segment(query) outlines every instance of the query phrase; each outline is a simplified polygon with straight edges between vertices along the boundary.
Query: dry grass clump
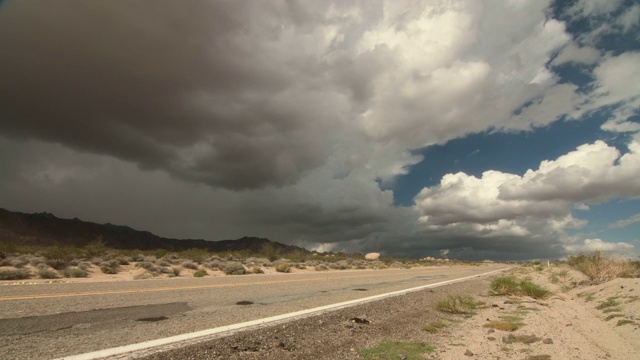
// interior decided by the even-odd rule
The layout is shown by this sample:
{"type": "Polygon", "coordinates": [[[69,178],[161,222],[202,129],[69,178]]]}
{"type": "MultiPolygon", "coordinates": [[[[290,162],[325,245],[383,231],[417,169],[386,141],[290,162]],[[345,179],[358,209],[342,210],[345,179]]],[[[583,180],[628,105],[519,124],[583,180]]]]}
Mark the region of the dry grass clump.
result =
{"type": "Polygon", "coordinates": [[[550,291],[526,279],[524,280],[518,280],[512,276],[502,276],[493,280],[491,284],[491,289],[494,294],[499,295],[523,295],[538,299],[544,298],[550,295],[550,291]]]}
{"type": "Polygon", "coordinates": [[[36,273],[40,279],[56,279],[60,277],[60,275],[55,271],[45,268],[39,268],[36,273]]]}
{"type": "Polygon", "coordinates": [[[477,307],[482,304],[478,302],[471,297],[467,296],[453,295],[449,294],[447,298],[438,302],[436,308],[441,311],[446,312],[453,314],[472,314],[477,307]]]}
{"type": "Polygon", "coordinates": [[[524,324],[503,320],[493,320],[495,321],[491,321],[487,324],[483,327],[504,331],[509,331],[511,332],[516,330],[520,328],[524,324]]]}
{"type": "Polygon", "coordinates": [[[591,280],[597,283],[602,283],[617,278],[624,278],[633,277],[636,271],[638,270],[636,265],[630,261],[626,260],[617,260],[609,256],[604,255],[601,251],[597,251],[591,254],[582,254],[573,255],[568,258],[568,264],[577,270],[582,272],[591,280]]]}
{"type": "Polygon", "coordinates": [[[291,272],[291,267],[287,262],[283,262],[281,263],[280,263],[275,266],[275,270],[278,272],[287,273],[291,272]]]}

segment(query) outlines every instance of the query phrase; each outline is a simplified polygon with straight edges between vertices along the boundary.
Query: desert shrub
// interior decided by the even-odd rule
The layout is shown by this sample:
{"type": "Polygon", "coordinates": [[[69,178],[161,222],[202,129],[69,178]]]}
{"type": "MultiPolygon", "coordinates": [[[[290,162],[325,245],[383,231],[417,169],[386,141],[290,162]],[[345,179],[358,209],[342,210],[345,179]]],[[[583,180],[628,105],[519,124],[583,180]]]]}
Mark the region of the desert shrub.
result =
{"type": "Polygon", "coordinates": [[[331,263],[327,266],[331,269],[336,270],[340,268],[341,267],[337,264],[335,263],[331,263]]]}
{"type": "Polygon", "coordinates": [[[222,262],[219,260],[213,260],[209,262],[204,264],[205,267],[215,270],[217,270],[223,267],[223,262],[222,262]]]}
{"type": "Polygon", "coordinates": [[[12,266],[16,268],[22,268],[28,264],[29,264],[29,260],[23,256],[19,256],[21,257],[17,257],[10,260],[10,266],[12,266]]]}
{"type": "Polygon", "coordinates": [[[79,262],[77,266],[81,269],[86,271],[87,269],[91,268],[92,264],[90,262],[82,261],[84,262],[79,262]]]}
{"type": "Polygon", "coordinates": [[[96,257],[101,257],[106,255],[108,249],[106,245],[106,242],[101,235],[97,239],[90,242],[84,246],[84,251],[88,258],[96,257]]]}
{"type": "Polygon", "coordinates": [[[31,272],[27,269],[18,269],[14,270],[0,270],[0,280],[14,280],[27,279],[31,277],[31,272]]]}
{"type": "Polygon", "coordinates": [[[160,266],[159,268],[158,266],[158,271],[163,274],[173,274],[173,270],[171,268],[164,266],[160,266]]]}
{"type": "Polygon", "coordinates": [[[36,273],[39,278],[46,279],[56,279],[60,277],[58,273],[55,271],[51,270],[47,268],[39,268],[36,273]]]}
{"type": "Polygon", "coordinates": [[[179,276],[181,272],[181,268],[179,267],[172,267],[171,269],[173,277],[174,276],[179,276]]]}
{"type": "Polygon", "coordinates": [[[81,278],[88,277],[88,273],[85,269],[79,268],[71,268],[69,269],[65,269],[60,271],[60,272],[64,277],[69,278],[81,278]]]}
{"type": "Polygon", "coordinates": [[[617,260],[609,256],[604,255],[601,251],[597,251],[591,254],[580,254],[569,256],[567,263],[577,270],[582,272],[593,281],[597,283],[605,282],[615,278],[628,277],[632,277],[637,269],[631,261],[625,260],[617,260]]]}
{"type": "Polygon", "coordinates": [[[163,267],[167,267],[171,265],[172,265],[172,263],[167,261],[168,260],[159,260],[157,263],[158,265],[163,267]]]}
{"type": "Polygon", "coordinates": [[[145,271],[145,272],[138,274],[133,277],[134,280],[140,280],[152,278],[154,276],[150,273],[145,271]]]}
{"type": "Polygon", "coordinates": [[[186,261],[181,264],[183,268],[196,270],[198,269],[198,265],[191,261],[186,261]]]}
{"type": "Polygon", "coordinates": [[[103,262],[100,266],[101,271],[106,274],[116,274],[119,272],[120,268],[120,263],[116,260],[110,260],[103,262]]]}
{"type": "Polygon", "coordinates": [[[196,271],[193,274],[194,277],[203,277],[209,274],[207,272],[205,269],[200,269],[196,271]]]}
{"type": "Polygon", "coordinates": [[[156,270],[156,266],[152,263],[148,261],[144,261],[136,263],[135,267],[146,269],[144,270],[154,271],[156,270]]]}
{"type": "Polygon", "coordinates": [[[275,269],[277,272],[288,273],[291,271],[291,267],[287,262],[283,262],[276,265],[275,264],[275,269]]]}
{"type": "Polygon", "coordinates": [[[273,243],[269,242],[263,245],[261,249],[261,254],[270,261],[272,262],[280,258],[279,250],[277,249],[273,243]]]}
{"type": "Polygon", "coordinates": [[[320,264],[314,267],[315,271],[324,271],[328,270],[328,268],[326,264],[320,264]]]}
{"type": "Polygon", "coordinates": [[[224,266],[222,270],[226,275],[242,275],[246,273],[246,271],[244,267],[241,263],[235,262],[229,262],[224,265],[224,266]]]}
{"type": "Polygon", "coordinates": [[[549,295],[550,291],[528,280],[522,280],[519,285],[521,294],[529,296],[533,298],[541,299],[549,295]]]}
{"type": "Polygon", "coordinates": [[[453,295],[449,294],[447,298],[438,302],[436,308],[441,311],[446,312],[453,314],[468,314],[473,313],[476,308],[477,308],[478,304],[472,297],[467,296],[453,295]]]}
{"type": "Polygon", "coordinates": [[[76,247],[72,246],[54,246],[48,248],[42,252],[42,256],[46,257],[46,263],[50,266],[57,270],[61,270],[69,266],[69,262],[76,258],[82,258],[82,251],[76,247]]]}
{"type": "Polygon", "coordinates": [[[179,256],[185,259],[188,259],[198,263],[201,263],[204,259],[208,257],[209,255],[208,251],[205,249],[201,249],[193,248],[191,249],[185,250],[179,253],[179,256]]]}
{"type": "Polygon", "coordinates": [[[252,269],[252,273],[257,274],[262,274],[264,273],[263,269],[259,266],[254,266],[252,269]]]}
{"type": "Polygon", "coordinates": [[[129,258],[123,257],[119,257],[115,259],[120,265],[129,265],[130,263],[128,259],[129,258]]]}

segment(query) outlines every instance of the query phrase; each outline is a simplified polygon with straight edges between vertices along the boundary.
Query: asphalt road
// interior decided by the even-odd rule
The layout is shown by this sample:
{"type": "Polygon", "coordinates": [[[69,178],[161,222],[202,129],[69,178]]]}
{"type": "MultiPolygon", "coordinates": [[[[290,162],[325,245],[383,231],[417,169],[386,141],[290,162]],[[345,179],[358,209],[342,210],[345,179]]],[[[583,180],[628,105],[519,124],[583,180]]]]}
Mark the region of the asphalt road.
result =
{"type": "Polygon", "coordinates": [[[486,272],[505,267],[498,265],[410,269],[337,271],[290,274],[259,275],[108,282],[23,285],[0,285],[0,357],[4,359],[47,359],[88,352],[263,318],[425,285],[486,272]]]}

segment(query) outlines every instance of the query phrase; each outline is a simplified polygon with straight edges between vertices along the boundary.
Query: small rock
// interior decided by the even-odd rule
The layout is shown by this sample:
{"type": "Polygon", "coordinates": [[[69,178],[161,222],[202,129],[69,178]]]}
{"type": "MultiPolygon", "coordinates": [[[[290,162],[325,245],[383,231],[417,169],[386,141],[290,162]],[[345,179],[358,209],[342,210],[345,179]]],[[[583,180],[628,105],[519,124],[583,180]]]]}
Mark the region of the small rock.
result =
{"type": "Polygon", "coordinates": [[[473,356],[474,354],[473,352],[468,349],[467,349],[464,354],[464,355],[469,356],[473,356]]]}
{"type": "Polygon", "coordinates": [[[491,336],[486,338],[488,339],[486,340],[495,341],[496,339],[496,338],[491,336]]]}
{"type": "Polygon", "coordinates": [[[573,325],[570,323],[565,325],[568,327],[571,327],[573,325]]]}
{"type": "Polygon", "coordinates": [[[486,332],[488,333],[492,333],[496,331],[494,329],[490,329],[486,332]]]}
{"type": "Polygon", "coordinates": [[[407,358],[408,357],[404,354],[400,354],[399,356],[400,360],[406,360],[407,358]]]}
{"type": "Polygon", "coordinates": [[[544,339],[542,342],[545,344],[553,344],[553,340],[550,338],[546,338],[548,339],[544,339]]]}

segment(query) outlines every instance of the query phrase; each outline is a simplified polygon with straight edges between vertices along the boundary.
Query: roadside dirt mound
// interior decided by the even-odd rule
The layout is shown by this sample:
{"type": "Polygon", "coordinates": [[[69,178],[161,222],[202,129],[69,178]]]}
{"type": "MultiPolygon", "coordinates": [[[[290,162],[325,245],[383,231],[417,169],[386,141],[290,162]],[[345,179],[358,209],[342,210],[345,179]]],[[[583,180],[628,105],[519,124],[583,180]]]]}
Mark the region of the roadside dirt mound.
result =
{"type": "Polygon", "coordinates": [[[640,279],[617,279],[600,285],[591,285],[584,275],[568,267],[538,266],[522,268],[513,273],[520,279],[530,278],[533,282],[553,291],[552,295],[543,300],[526,297],[510,297],[482,296],[478,298],[487,302],[488,307],[462,323],[450,327],[442,336],[436,347],[437,352],[430,357],[436,359],[461,359],[465,353],[475,359],[621,359],[634,359],[640,351],[640,279]],[[521,324],[517,330],[506,331],[490,327],[504,323],[521,324]]]}

